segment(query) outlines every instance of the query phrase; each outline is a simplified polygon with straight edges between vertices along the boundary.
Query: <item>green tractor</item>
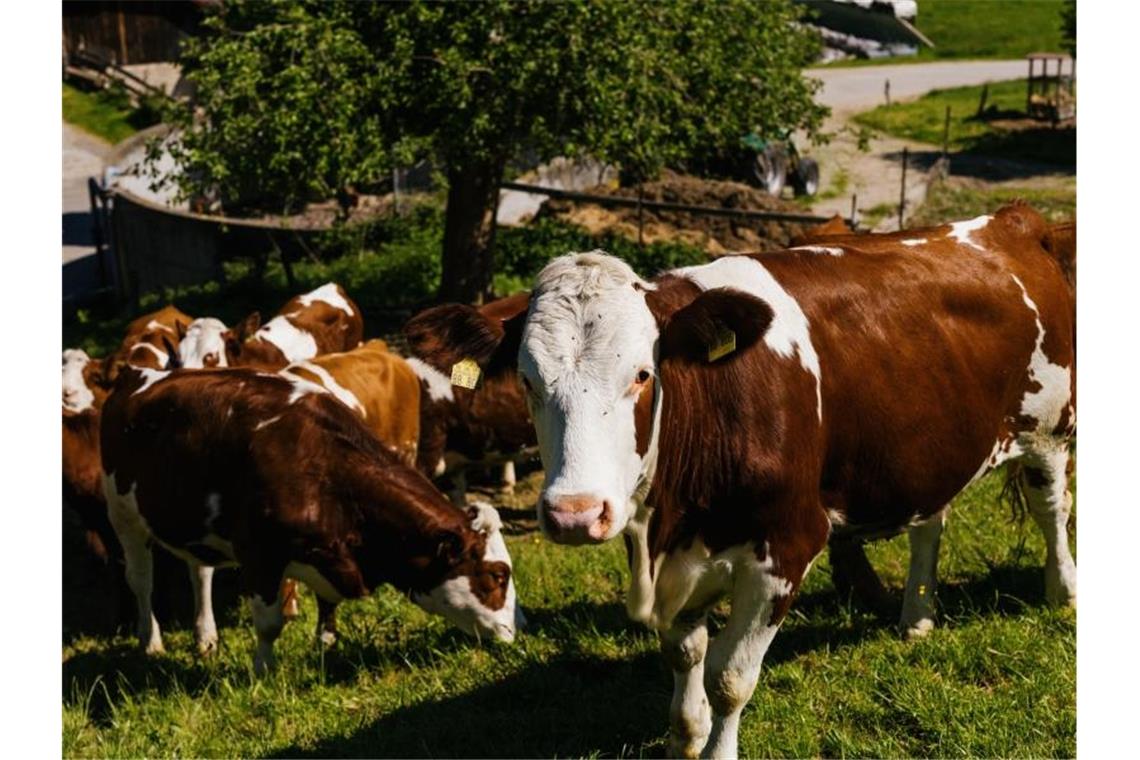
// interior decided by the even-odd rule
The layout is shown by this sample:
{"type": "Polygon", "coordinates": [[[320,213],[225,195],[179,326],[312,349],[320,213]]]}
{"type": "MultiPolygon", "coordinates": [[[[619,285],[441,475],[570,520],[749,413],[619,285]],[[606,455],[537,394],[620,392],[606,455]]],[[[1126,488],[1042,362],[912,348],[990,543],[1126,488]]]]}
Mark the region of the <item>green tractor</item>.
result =
{"type": "Polygon", "coordinates": [[[819,189],[819,167],[815,160],[801,155],[787,132],[778,140],[768,140],[753,132],[741,138],[741,145],[749,153],[747,170],[742,166],[737,169],[748,181],[759,186],[771,195],[779,197],[786,182],[791,185],[796,196],[814,196],[819,189]]]}

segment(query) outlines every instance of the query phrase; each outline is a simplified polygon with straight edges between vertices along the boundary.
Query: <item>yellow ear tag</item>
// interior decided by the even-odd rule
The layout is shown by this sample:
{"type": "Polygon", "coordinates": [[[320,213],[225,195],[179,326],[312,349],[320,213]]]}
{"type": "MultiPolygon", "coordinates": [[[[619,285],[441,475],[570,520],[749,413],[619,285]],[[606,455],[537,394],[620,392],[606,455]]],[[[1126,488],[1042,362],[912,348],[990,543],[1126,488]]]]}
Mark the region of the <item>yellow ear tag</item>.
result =
{"type": "Polygon", "coordinates": [[[736,336],[734,332],[727,328],[721,327],[717,331],[711,344],[708,351],[708,361],[713,362],[735,351],[736,349],[736,336]]]}
{"type": "Polygon", "coordinates": [[[467,358],[454,364],[451,369],[451,385],[469,389],[475,389],[481,379],[482,371],[478,364],[473,359],[467,358]]]}

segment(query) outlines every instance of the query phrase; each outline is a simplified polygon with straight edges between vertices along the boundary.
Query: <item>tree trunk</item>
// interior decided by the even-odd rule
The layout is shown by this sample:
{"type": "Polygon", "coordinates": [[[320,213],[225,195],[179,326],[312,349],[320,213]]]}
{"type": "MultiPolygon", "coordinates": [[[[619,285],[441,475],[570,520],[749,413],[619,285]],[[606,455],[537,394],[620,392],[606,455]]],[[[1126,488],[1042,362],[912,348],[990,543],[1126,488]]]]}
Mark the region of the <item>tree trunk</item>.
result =
{"type": "Polygon", "coordinates": [[[477,304],[490,297],[493,272],[493,242],[498,192],[503,170],[503,162],[491,161],[448,169],[449,184],[443,244],[442,273],[438,296],[441,301],[453,301],[477,304]]]}

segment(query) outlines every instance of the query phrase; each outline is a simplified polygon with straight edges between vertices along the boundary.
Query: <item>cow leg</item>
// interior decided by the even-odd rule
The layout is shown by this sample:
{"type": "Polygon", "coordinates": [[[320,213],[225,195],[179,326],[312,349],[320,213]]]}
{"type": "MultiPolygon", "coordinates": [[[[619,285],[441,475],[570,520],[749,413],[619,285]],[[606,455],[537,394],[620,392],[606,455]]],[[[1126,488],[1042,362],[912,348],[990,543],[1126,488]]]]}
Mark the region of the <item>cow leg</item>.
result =
{"type": "Polygon", "coordinates": [[[936,585],[936,571],[940,539],[947,511],[945,508],[925,522],[909,528],[910,561],[899,628],[908,639],[925,636],[934,626],[934,593],[936,585]]]}
{"type": "Polygon", "coordinates": [[[687,758],[698,757],[708,738],[711,728],[710,709],[704,686],[704,661],[709,641],[706,615],[702,613],[696,617],[677,619],[671,628],[660,632],[661,652],[672,669],[674,676],[674,689],[670,709],[670,757],[687,758]]]}
{"type": "Polygon", "coordinates": [[[451,487],[448,492],[448,498],[453,504],[462,508],[466,508],[467,478],[466,470],[460,466],[451,476],[451,487]]]}
{"type": "Polygon", "coordinates": [[[216,650],[218,642],[218,635],[212,605],[212,580],[215,568],[196,562],[187,562],[195,603],[195,639],[199,653],[204,656],[212,654],[216,650]]]}
{"type": "Polygon", "coordinates": [[[1069,458],[1068,442],[1056,440],[1055,445],[1048,446],[1027,456],[1025,461],[1026,499],[1029,510],[1044,537],[1047,551],[1045,570],[1046,600],[1053,606],[1076,606],[1076,567],[1069,547],[1067,527],[1072,507],[1072,496],[1069,490],[1067,469],[1069,458]]]}
{"type": "Polygon", "coordinates": [[[259,677],[276,668],[276,661],[273,651],[273,647],[285,624],[283,586],[285,563],[272,563],[261,559],[245,566],[247,588],[249,593],[249,605],[258,640],[254,661],[255,674],[259,677]]]}
{"type": "Polygon", "coordinates": [[[337,636],[336,613],[337,603],[327,601],[318,595],[317,600],[318,609],[317,636],[318,641],[328,648],[336,644],[337,636]]]}
{"type": "Polygon", "coordinates": [[[501,478],[503,490],[508,493],[512,493],[517,482],[515,463],[513,460],[509,460],[502,464],[502,474],[501,478]]]}
{"type": "Polygon", "coordinates": [[[152,598],[154,579],[153,557],[149,532],[134,503],[133,491],[125,496],[118,495],[113,485],[105,483],[104,488],[108,504],[108,515],[123,549],[126,581],[135,597],[137,612],[139,645],[147,655],[164,652],[159,625],[153,613],[152,598]]]}
{"type": "MultiPolygon", "coordinates": [[[[782,562],[778,574],[773,571],[771,558],[763,563],[757,562],[736,569],[732,594],[732,609],[726,626],[710,644],[704,677],[705,688],[712,711],[712,730],[702,756],[714,758],[735,758],[738,754],[737,746],[740,717],[756,686],[764,656],[808,567],[808,563],[782,562]]],[[[826,539],[824,533],[815,552],[823,549],[826,539]]]]}
{"type": "Polygon", "coordinates": [[[852,539],[832,538],[829,542],[829,553],[833,582],[839,595],[843,598],[852,597],[861,605],[880,616],[893,616],[896,609],[890,595],[866,555],[863,543],[852,539]]]}

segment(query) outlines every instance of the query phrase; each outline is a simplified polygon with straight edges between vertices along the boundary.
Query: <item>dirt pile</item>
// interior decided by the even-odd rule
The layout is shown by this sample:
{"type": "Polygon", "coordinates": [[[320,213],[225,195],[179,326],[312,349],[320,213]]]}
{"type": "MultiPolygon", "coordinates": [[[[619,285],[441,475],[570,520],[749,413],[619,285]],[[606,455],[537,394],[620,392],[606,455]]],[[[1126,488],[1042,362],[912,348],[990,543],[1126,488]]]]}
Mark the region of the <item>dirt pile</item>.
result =
{"type": "MultiPolygon", "coordinates": [[[[780,249],[789,245],[792,237],[802,233],[804,226],[798,223],[727,217],[698,215],[686,212],[644,209],[644,240],[648,243],[660,241],[683,241],[703,248],[711,254],[749,250],[763,251],[780,249]]],[[[773,197],[761,190],[736,182],[711,180],[667,172],[658,180],[642,185],[645,200],[733,209],[795,213],[808,213],[795,204],[773,197]]],[[[638,208],[606,208],[593,204],[549,198],[541,207],[536,218],[551,217],[577,225],[594,234],[619,234],[633,240],[638,238],[638,208]]],[[[600,186],[585,192],[636,199],[638,195],[637,187],[616,188],[600,186]]]]}

